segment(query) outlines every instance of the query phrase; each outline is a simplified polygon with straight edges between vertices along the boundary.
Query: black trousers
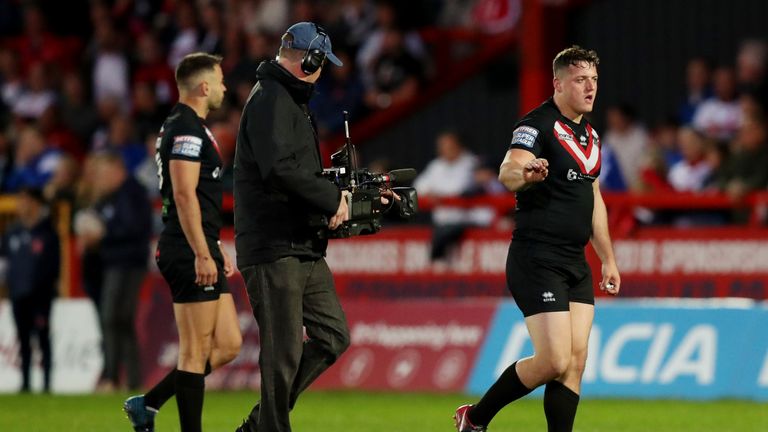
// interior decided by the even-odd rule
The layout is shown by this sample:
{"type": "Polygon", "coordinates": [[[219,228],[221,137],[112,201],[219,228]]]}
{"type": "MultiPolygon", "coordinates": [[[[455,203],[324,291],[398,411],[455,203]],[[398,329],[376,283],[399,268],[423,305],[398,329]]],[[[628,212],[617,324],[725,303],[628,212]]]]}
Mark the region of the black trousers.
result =
{"type": "Polygon", "coordinates": [[[30,374],[32,355],[31,339],[33,334],[36,336],[37,342],[42,355],[42,366],[44,377],[44,391],[50,391],[52,356],[50,338],[50,328],[49,323],[52,299],[48,298],[42,298],[33,295],[24,298],[12,300],[12,307],[20,348],[22,380],[22,391],[30,391],[30,374]]]}
{"type": "Polygon", "coordinates": [[[119,378],[121,364],[125,366],[129,390],[139,389],[141,383],[139,350],[135,326],[137,305],[140,289],[147,271],[142,268],[129,268],[107,267],[104,272],[104,279],[100,306],[103,343],[104,347],[104,370],[103,377],[117,385],[119,378]]]}
{"type": "Polygon", "coordinates": [[[259,431],[279,432],[290,431],[289,412],[295,404],[300,393],[304,390],[344,352],[349,345],[349,332],[345,317],[335,290],[332,275],[324,259],[302,259],[295,257],[284,257],[274,262],[246,267],[242,270],[253,312],[259,326],[260,342],[261,402],[254,407],[248,422],[259,431]],[[306,327],[307,341],[304,340],[303,327],[306,327]]]}

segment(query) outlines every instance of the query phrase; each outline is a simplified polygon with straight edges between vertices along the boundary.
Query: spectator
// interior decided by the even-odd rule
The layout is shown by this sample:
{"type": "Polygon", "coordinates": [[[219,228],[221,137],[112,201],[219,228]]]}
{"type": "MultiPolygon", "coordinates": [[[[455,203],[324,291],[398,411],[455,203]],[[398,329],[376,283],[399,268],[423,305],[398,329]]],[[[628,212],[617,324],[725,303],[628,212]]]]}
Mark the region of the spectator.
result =
{"type": "Polygon", "coordinates": [[[10,228],[3,236],[0,254],[8,260],[7,284],[19,341],[22,378],[21,392],[30,392],[30,371],[32,360],[31,337],[35,335],[42,355],[43,389],[46,393],[50,391],[51,382],[52,353],[49,333],[51,304],[57,293],[57,284],[59,273],[59,239],[48,216],[43,196],[39,189],[23,188],[18,195],[17,208],[18,223],[10,228]]]}
{"type": "Polygon", "coordinates": [[[113,118],[110,124],[106,149],[118,153],[121,157],[129,174],[133,175],[137,168],[147,156],[146,147],[144,143],[136,138],[130,116],[121,115],[113,118]]]}
{"type": "MultiPolygon", "coordinates": [[[[454,132],[442,132],[437,139],[437,158],[430,162],[425,169],[414,181],[414,186],[419,195],[434,197],[456,197],[468,191],[472,185],[477,161],[476,157],[469,152],[465,150],[458,134],[454,132]]],[[[431,256],[434,261],[445,257],[450,246],[460,239],[468,224],[465,209],[446,206],[438,206],[432,211],[434,225],[431,256]]]]}
{"type": "Polygon", "coordinates": [[[712,91],[710,83],[710,67],[707,61],[702,58],[694,58],[689,61],[686,68],[686,99],[681,105],[678,113],[680,122],[686,125],[690,124],[693,120],[694,115],[700,104],[704,101],[712,97],[712,91]]]}
{"type": "Polygon", "coordinates": [[[47,201],[54,204],[58,201],[67,201],[70,205],[74,205],[76,201],[76,188],[79,175],[79,165],[77,161],[73,156],[64,154],[60,161],[52,176],[43,189],[43,195],[47,201]]]}
{"type": "Polygon", "coordinates": [[[139,166],[135,169],[134,176],[139,183],[143,185],[146,190],[149,197],[154,199],[159,197],[159,192],[158,165],[156,159],[156,148],[158,137],[158,133],[147,135],[144,142],[145,146],[146,156],[139,166]]]}
{"type": "Polygon", "coordinates": [[[768,67],[768,45],[764,40],[751,39],[743,42],[740,48],[737,58],[737,78],[741,92],[752,94],[756,101],[764,112],[768,108],[768,80],[766,76],[766,67],[768,67]]]}
{"type": "Polygon", "coordinates": [[[18,54],[9,49],[2,49],[0,52],[0,96],[2,104],[9,108],[13,107],[22,93],[24,86],[24,79],[20,69],[18,58],[18,54]]]}
{"type": "Polygon", "coordinates": [[[718,187],[736,201],[740,200],[747,194],[753,191],[765,188],[768,184],[768,149],[766,125],[763,119],[750,118],[746,120],[739,130],[738,135],[731,145],[731,155],[726,161],[718,174],[717,183],[718,187]]]}
{"type": "Polygon", "coordinates": [[[665,159],[664,154],[660,148],[656,146],[648,146],[647,152],[643,155],[642,164],[640,170],[640,187],[638,191],[647,193],[650,192],[673,191],[667,180],[668,174],[668,166],[665,159]]]}
{"type": "MultiPolygon", "coordinates": [[[[667,166],[672,166],[682,159],[678,143],[678,138],[680,125],[676,118],[669,117],[657,125],[652,132],[651,143],[661,154],[667,166]]],[[[602,180],[602,172],[601,177],[602,180]]]]}
{"type": "Polygon", "coordinates": [[[347,48],[350,53],[357,52],[375,28],[377,20],[376,12],[376,8],[373,2],[368,0],[342,0],[342,4],[335,19],[329,16],[327,29],[331,38],[334,42],[334,46],[339,45],[347,48]]]}
{"type": "Polygon", "coordinates": [[[54,35],[47,30],[47,24],[40,7],[32,3],[25,7],[23,12],[24,26],[24,34],[10,41],[9,46],[19,56],[22,74],[28,74],[32,66],[39,63],[55,65],[64,70],[70,70],[77,57],[76,45],[68,44],[64,39],[54,35]]]}
{"type": "Polygon", "coordinates": [[[114,23],[107,20],[102,20],[94,23],[94,38],[91,44],[92,73],[93,85],[93,96],[97,104],[108,98],[115,98],[121,101],[129,101],[129,70],[127,58],[122,51],[120,38],[115,29],[114,23]]]}
{"type": "Polygon", "coordinates": [[[711,175],[712,169],[709,162],[706,157],[706,142],[704,136],[692,128],[688,127],[680,129],[678,140],[683,159],[672,166],[669,172],[668,179],[669,183],[675,191],[682,192],[700,192],[705,188],[706,182],[711,175]]]}
{"type": "Polygon", "coordinates": [[[69,154],[74,156],[80,160],[84,157],[85,149],[84,141],[82,140],[61,121],[61,114],[58,105],[54,104],[45,109],[38,121],[39,127],[45,138],[46,143],[51,147],[59,150],[63,153],[69,154]]]}
{"type": "Polygon", "coordinates": [[[55,94],[49,87],[46,69],[43,63],[36,63],[31,65],[28,80],[28,86],[21,92],[13,106],[13,112],[16,117],[23,119],[31,119],[35,120],[39,119],[47,108],[54,104],[56,99],[55,94]]]}
{"type": "Polygon", "coordinates": [[[644,160],[644,155],[647,151],[649,138],[645,130],[636,120],[634,109],[628,105],[624,104],[607,108],[607,129],[604,140],[604,147],[610,147],[610,151],[615,158],[624,183],[629,191],[638,191],[642,190],[641,177],[641,172],[644,160]]]}
{"type": "Polygon", "coordinates": [[[163,112],[166,111],[159,106],[155,93],[155,88],[150,82],[139,82],[134,85],[132,93],[133,97],[132,99],[134,127],[136,138],[139,140],[143,140],[149,135],[158,133],[164,121],[163,112]]]}
{"type": "Polygon", "coordinates": [[[729,141],[734,137],[742,121],[742,113],[737,99],[735,75],[733,69],[726,67],[721,67],[714,72],[714,97],[708,99],[699,106],[694,115],[693,126],[707,137],[723,141],[729,141]]]}
{"type": "Polygon", "coordinates": [[[154,33],[149,32],[142,35],[138,40],[136,52],[136,59],[138,60],[132,81],[134,86],[141,83],[147,83],[154,87],[154,94],[159,104],[164,105],[171,105],[177,98],[177,92],[175,84],[175,78],[173,69],[168,65],[162,48],[154,33]]]}
{"type": "Polygon", "coordinates": [[[246,34],[262,33],[271,34],[281,34],[288,25],[289,7],[289,2],[282,0],[262,0],[258,1],[251,1],[241,2],[237,14],[240,19],[240,26],[246,34]]]}
{"type": "Polygon", "coordinates": [[[88,240],[92,237],[99,237],[103,235],[103,225],[93,209],[97,201],[96,190],[96,185],[99,180],[96,176],[97,157],[92,154],[84,159],[81,176],[75,187],[75,200],[74,205],[75,215],[73,227],[76,235],[76,244],[81,260],[81,279],[83,290],[92,301],[101,321],[101,299],[103,276],[103,268],[97,242],[88,240]],[[78,224],[83,218],[86,222],[93,221],[91,225],[78,224]]]}
{"type": "MultiPolygon", "coordinates": [[[[401,37],[397,42],[403,49],[409,57],[423,61],[426,57],[426,50],[420,35],[415,31],[408,31],[404,33],[398,30],[401,24],[401,20],[391,2],[381,0],[376,7],[376,26],[365,39],[365,43],[357,51],[357,60],[358,69],[361,73],[363,81],[367,88],[374,87],[376,63],[384,51],[385,41],[388,33],[399,32],[401,37]]],[[[390,46],[392,41],[390,37],[390,46]]]]}
{"type": "Polygon", "coordinates": [[[322,139],[333,133],[340,131],[343,125],[343,111],[349,111],[351,121],[355,121],[364,109],[363,101],[364,89],[363,85],[348,54],[344,51],[336,50],[336,54],[346,67],[333,68],[321,77],[316,86],[316,95],[311,102],[313,112],[317,113],[316,118],[319,135],[322,139]]]}
{"type": "Polygon", "coordinates": [[[197,27],[197,19],[194,4],[190,2],[183,1],[176,4],[175,24],[176,28],[175,36],[172,40],[168,56],[168,64],[174,70],[183,57],[197,50],[199,37],[197,27]]]}
{"type": "Polygon", "coordinates": [[[471,186],[462,194],[466,196],[500,195],[508,191],[498,179],[498,172],[495,164],[486,158],[481,158],[478,162],[473,173],[473,180],[471,186]]]}
{"type": "Polygon", "coordinates": [[[391,27],[382,32],[381,49],[371,68],[372,80],[365,96],[365,103],[372,109],[385,109],[413,98],[417,93],[425,77],[424,65],[408,52],[404,43],[404,33],[391,27]]]}
{"type": "Polygon", "coordinates": [[[60,160],[61,155],[59,151],[48,147],[42,134],[37,128],[26,127],[19,134],[13,169],[5,185],[7,192],[14,192],[25,186],[36,188],[42,188],[52,175],[60,160]]]}
{"type": "Polygon", "coordinates": [[[72,73],[65,76],[63,80],[63,93],[59,102],[61,117],[62,121],[66,127],[74,132],[82,143],[89,143],[92,135],[96,128],[98,120],[96,111],[92,105],[88,102],[85,87],[79,74],[72,73]]]}
{"type": "MultiPolygon", "coordinates": [[[[103,228],[92,232],[82,226],[79,230],[85,244],[98,244],[103,265],[104,276],[101,299],[101,314],[105,356],[104,380],[100,385],[100,389],[106,391],[114,390],[118,383],[121,364],[125,366],[127,373],[127,385],[130,390],[137,390],[141,383],[139,364],[139,349],[136,338],[135,321],[139,290],[146,274],[146,266],[149,256],[149,244],[152,226],[151,207],[145,189],[130,176],[118,154],[102,153],[95,158],[94,175],[97,180],[95,193],[97,197],[96,212],[103,228]]],[[[86,222],[76,221],[76,225],[90,225],[86,222]]]]}
{"type": "Polygon", "coordinates": [[[220,55],[223,53],[224,23],[222,7],[219,2],[209,1],[202,6],[201,14],[202,30],[198,44],[197,51],[220,55]]]}
{"type": "MultiPolygon", "coordinates": [[[[242,83],[246,83],[249,91],[256,81],[255,75],[256,69],[261,62],[271,59],[275,55],[272,51],[272,45],[266,35],[262,33],[255,33],[247,36],[246,41],[246,50],[245,55],[241,56],[233,68],[227,75],[226,80],[228,88],[235,89],[242,83]]],[[[238,104],[239,107],[245,104],[238,104]]],[[[348,67],[346,62],[344,66],[348,67]]]]}
{"type": "Polygon", "coordinates": [[[106,149],[109,141],[109,137],[110,125],[115,118],[127,114],[127,108],[124,102],[118,98],[109,95],[97,103],[97,112],[98,120],[97,127],[91,137],[90,149],[93,151],[100,151],[106,149]]]}

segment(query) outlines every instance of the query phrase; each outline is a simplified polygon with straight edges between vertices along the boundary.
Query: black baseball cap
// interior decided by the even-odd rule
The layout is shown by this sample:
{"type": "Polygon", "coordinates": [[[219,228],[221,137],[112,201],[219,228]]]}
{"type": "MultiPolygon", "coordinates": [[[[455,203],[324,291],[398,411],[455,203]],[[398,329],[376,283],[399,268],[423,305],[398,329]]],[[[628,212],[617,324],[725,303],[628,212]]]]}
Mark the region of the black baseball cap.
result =
{"type": "Polygon", "coordinates": [[[342,61],[333,54],[331,42],[330,38],[322,28],[311,22],[300,22],[293,25],[285,31],[293,36],[293,41],[287,41],[283,40],[282,47],[306,51],[310,49],[319,49],[325,53],[327,59],[337,66],[343,66],[342,61]]]}

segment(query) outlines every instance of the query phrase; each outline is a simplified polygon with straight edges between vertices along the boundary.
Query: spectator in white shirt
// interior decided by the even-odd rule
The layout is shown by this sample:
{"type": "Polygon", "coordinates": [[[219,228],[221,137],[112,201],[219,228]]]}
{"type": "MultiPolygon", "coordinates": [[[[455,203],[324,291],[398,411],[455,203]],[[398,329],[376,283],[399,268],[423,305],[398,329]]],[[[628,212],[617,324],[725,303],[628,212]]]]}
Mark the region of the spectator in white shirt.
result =
{"type": "MultiPolygon", "coordinates": [[[[442,132],[437,139],[437,151],[438,157],[429,163],[423,172],[415,179],[414,186],[420,196],[444,197],[459,196],[468,191],[473,184],[477,160],[476,156],[465,150],[458,135],[453,132],[442,132]]],[[[471,209],[438,205],[433,209],[432,216],[434,226],[431,255],[432,259],[440,259],[446,256],[448,248],[460,239],[465,229],[472,224],[471,219],[471,209]]]]}
{"type": "Polygon", "coordinates": [[[624,183],[629,191],[638,191],[642,190],[641,173],[647,151],[649,139],[647,132],[640,124],[636,122],[634,109],[628,105],[618,105],[609,108],[607,112],[607,130],[604,136],[604,142],[608,146],[619,166],[619,170],[622,174],[624,183]]]}
{"type": "Polygon", "coordinates": [[[693,120],[694,127],[708,137],[723,141],[731,140],[737,132],[742,122],[742,111],[738,101],[735,75],[733,69],[726,67],[716,69],[714,76],[714,90],[715,96],[702,103],[696,111],[693,120]]]}
{"type": "Polygon", "coordinates": [[[681,128],[678,134],[678,141],[683,159],[673,165],[668,174],[668,181],[674,190],[680,192],[698,192],[704,189],[706,181],[710,177],[712,170],[709,162],[706,158],[705,148],[706,144],[705,138],[698,132],[691,128],[681,128]]]}
{"type": "Polygon", "coordinates": [[[421,174],[415,179],[414,186],[420,195],[440,197],[449,196],[457,196],[463,193],[472,185],[474,169],[477,163],[476,156],[465,150],[458,135],[453,132],[442,132],[437,139],[437,151],[438,157],[430,162],[421,174]]]}

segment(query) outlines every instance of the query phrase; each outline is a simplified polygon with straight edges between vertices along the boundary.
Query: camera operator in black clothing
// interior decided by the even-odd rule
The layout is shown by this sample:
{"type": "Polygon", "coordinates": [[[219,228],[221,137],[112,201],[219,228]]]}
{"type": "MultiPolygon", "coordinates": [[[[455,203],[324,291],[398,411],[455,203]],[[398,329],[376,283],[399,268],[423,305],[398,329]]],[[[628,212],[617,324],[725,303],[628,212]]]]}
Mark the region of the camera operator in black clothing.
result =
{"type": "Polygon", "coordinates": [[[345,351],[349,344],[349,334],[345,317],[336,293],[332,276],[324,258],[327,243],[309,223],[313,215],[322,214],[328,217],[330,230],[338,228],[348,217],[347,194],[323,176],[317,136],[307,105],[326,61],[343,66],[331,49],[331,41],[321,28],[312,23],[304,22],[291,26],[283,36],[277,60],[262,63],[257,70],[257,81],[244,108],[239,129],[234,167],[235,223],[237,262],[246,282],[251,305],[260,330],[261,400],[237,431],[290,431],[289,414],[300,392],[305,389],[345,351]],[[303,325],[309,338],[304,342],[303,325]]]}

